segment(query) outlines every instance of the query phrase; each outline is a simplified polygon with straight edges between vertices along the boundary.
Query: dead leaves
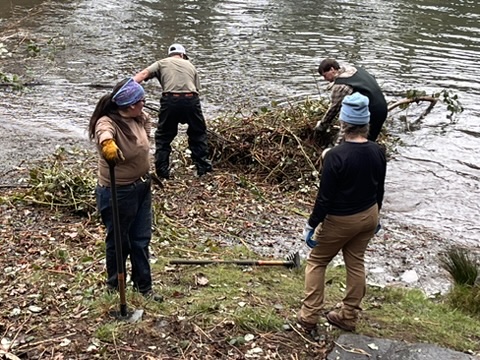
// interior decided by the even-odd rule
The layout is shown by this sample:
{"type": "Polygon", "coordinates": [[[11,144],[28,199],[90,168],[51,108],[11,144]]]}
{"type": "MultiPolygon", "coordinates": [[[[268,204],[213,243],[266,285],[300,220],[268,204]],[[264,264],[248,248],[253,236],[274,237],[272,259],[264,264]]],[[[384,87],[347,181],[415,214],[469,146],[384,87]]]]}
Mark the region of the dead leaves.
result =
{"type": "MultiPolygon", "coordinates": [[[[111,353],[112,345],[104,340],[94,342],[96,332],[109,318],[103,315],[109,310],[108,303],[99,306],[94,303],[103,293],[104,271],[104,229],[98,219],[81,217],[46,207],[37,207],[24,203],[4,202],[0,204],[2,214],[0,221],[0,266],[5,272],[0,278],[0,296],[3,309],[3,319],[0,323],[0,332],[15,345],[6,352],[39,360],[46,351],[50,359],[91,359],[100,353],[105,353],[105,359],[116,359],[120,356],[135,356],[139,359],[162,359],[156,353],[178,353],[204,359],[219,357],[241,360],[246,352],[253,357],[261,355],[256,348],[261,348],[264,354],[276,352],[267,345],[256,343],[257,339],[248,342],[248,348],[240,350],[226,341],[229,334],[237,332],[236,325],[225,320],[209,329],[199,323],[197,328],[184,324],[175,328],[175,322],[168,318],[170,328],[149,332],[149,322],[161,315],[155,311],[148,311],[141,329],[128,328],[125,334],[116,335],[117,352],[111,353]],[[189,339],[183,348],[181,339],[189,339]]],[[[289,216],[299,217],[296,201],[286,197],[279,187],[257,184],[254,179],[218,171],[203,178],[194,178],[186,173],[173,180],[165,182],[163,190],[154,190],[155,229],[151,247],[153,259],[160,262],[171,254],[189,258],[215,258],[217,249],[239,244],[252,249],[275,246],[278,238],[287,237],[298,229],[289,216]]],[[[206,274],[196,270],[190,282],[193,286],[201,288],[215,286],[206,274]]],[[[189,290],[178,289],[169,294],[169,301],[185,298],[189,290]]],[[[166,266],[161,274],[153,274],[161,280],[162,276],[175,277],[178,271],[173,267],[166,266]]],[[[239,308],[250,306],[250,300],[242,297],[235,300],[239,308]]],[[[224,302],[228,296],[220,295],[215,301],[224,302]]]]}
{"type": "Polygon", "coordinates": [[[208,278],[203,274],[201,273],[195,275],[195,284],[198,286],[208,286],[209,282],[208,278]]]}

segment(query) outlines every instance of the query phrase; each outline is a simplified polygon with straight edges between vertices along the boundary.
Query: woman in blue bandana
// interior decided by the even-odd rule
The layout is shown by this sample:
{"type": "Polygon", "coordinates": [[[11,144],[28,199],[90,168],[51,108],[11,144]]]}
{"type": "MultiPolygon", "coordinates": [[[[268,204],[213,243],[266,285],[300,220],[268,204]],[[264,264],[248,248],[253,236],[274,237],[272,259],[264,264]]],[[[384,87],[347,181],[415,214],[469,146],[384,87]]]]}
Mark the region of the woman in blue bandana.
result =
{"type": "Polygon", "coordinates": [[[123,258],[125,262],[129,255],[132,266],[131,278],[135,289],[145,296],[156,301],[162,301],[162,297],[154,293],[152,289],[152,281],[149,260],[149,246],[151,238],[152,207],[151,198],[151,182],[149,174],[150,164],[150,138],[151,124],[147,115],[143,112],[144,100],[144,89],[132,79],[126,79],[117,84],[111,93],[104,95],[97,104],[89,123],[89,138],[96,143],[99,155],[98,162],[98,184],[96,188],[96,194],[97,206],[107,231],[106,246],[107,288],[111,290],[118,290],[117,266],[114,235],[110,187],[116,185],[123,258]],[[109,167],[113,162],[115,166],[116,184],[110,184],[109,167]]]}

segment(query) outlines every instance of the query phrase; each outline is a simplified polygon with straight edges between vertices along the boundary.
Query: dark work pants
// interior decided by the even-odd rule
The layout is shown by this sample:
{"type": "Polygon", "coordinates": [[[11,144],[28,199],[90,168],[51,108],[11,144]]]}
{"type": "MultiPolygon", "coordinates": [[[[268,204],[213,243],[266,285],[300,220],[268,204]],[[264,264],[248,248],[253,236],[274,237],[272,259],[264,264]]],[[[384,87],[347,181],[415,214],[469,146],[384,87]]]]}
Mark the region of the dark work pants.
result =
{"type": "Polygon", "coordinates": [[[178,132],[178,124],[188,124],[187,134],[189,147],[191,151],[191,158],[198,171],[211,171],[212,167],[210,162],[207,158],[208,154],[207,131],[204,117],[202,111],[199,96],[193,96],[189,97],[167,95],[161,97],[160,104],[160,109],[158,126],[155,135],[156,150],[155,155],[155,166],[157,173],[168,171],[170,154],[172,149],[171,144],[178,132]]]}
{"type": "MultiPolygon", "coordinates": [[[[151,228],[152,218],[151,182],[148,180],[145,182],[138,182],[135,184],[117,187],[117,199],[121,233],[122,251],[124,266],[129,255],[132,267],[132,274],[131,278],[134,286],[140,293],[146,293],[152,289],[151,269],[149,262],[149,248],[152,232],[151,228]]],[[[97,185],[96,190],[96,194],[97,206],[100,212],[102,220],[107,229],[106,244],[106,252],[107,284],[113,288],[118,288],[117,266],[111,197],[111,192],[110,188],[97,185]]]]}

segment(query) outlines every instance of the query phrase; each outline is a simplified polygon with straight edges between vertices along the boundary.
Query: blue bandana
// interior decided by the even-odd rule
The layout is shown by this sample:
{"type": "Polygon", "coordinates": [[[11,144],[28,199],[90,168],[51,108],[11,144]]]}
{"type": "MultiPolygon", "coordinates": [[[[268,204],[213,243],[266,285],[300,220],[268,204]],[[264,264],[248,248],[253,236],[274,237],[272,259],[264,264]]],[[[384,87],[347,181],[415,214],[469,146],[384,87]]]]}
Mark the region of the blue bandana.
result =
{"type": "Polygon", "coordinates": [[[112,99],[119,107],[124,107],[135,104],[144,98],[145,93],[143,87],[139,84],[132,78],[130,78],[114,95],[112,99]]]}

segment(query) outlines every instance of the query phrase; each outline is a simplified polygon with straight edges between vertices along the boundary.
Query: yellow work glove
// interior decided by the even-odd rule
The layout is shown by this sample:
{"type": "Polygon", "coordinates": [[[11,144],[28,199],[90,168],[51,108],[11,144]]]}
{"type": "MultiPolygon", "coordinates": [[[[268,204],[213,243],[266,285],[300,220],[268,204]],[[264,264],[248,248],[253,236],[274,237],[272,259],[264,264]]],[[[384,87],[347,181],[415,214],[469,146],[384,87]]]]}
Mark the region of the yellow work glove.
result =
{"type": "Polygon", "coordinates": [[[115,164],[121,161],[125,160],[125,159],[122,152],[121,151],[118,147],[113,139],[106,139],[108,140],[104,140],[101,144],[102,148],[102,154],[107,162],[115,164]]]}

